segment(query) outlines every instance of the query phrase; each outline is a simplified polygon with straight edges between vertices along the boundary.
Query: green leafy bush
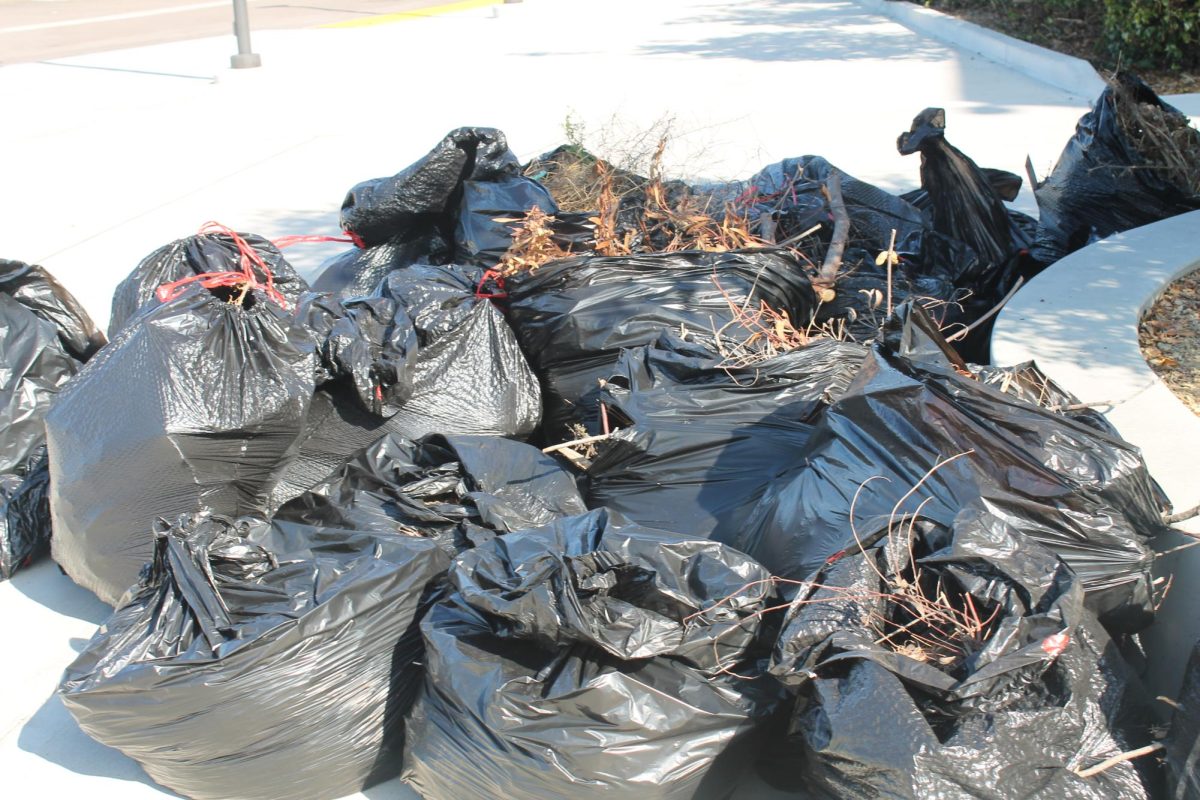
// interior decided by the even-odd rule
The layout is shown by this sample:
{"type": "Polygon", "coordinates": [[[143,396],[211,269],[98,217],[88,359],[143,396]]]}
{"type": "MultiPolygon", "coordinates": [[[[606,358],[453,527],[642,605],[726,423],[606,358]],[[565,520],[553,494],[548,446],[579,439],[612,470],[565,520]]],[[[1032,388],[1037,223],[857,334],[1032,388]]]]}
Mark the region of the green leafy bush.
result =
{"type": "Polygon", "coordinates": [[[1127,64],[1138,67],[1185,69],[1200,66],[1200,0],[1105,0],[1105,28],[1113,54],[1120,55],[1127,64]]]}

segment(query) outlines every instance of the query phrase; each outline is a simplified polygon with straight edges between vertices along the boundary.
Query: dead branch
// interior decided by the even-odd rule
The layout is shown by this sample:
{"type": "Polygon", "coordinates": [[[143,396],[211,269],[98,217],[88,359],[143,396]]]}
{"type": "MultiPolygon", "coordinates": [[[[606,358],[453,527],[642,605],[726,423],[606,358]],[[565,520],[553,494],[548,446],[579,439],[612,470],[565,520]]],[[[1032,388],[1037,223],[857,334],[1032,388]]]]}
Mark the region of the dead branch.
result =
{"type": "Polygon", "coordinates": [[[1105,760],[1094,766],[1083,770],[1074,770],[1080,778],[1088,778],[1105,771],[1121,763],[1165,749],[1164,744],[1156,743],[1122,753],[1105,760]]]}
{"type": "Polygon", "coordinates": [[[1115,401],[1094,401],[1092,402],[1084,402],[1068,404],[1052,405],[1046,407],[1047,410],[1055,412],[1065,412],[1085,410],[1100,407],[1106,407],[1116,405],[1115,401]]]}
{"type": "Polygon", "coordinates": [[[781,242],[777,243],[779,247],[788,247],[817,232],[822,226],[821,224],[817,224],[797,235],[788,238],[781,242]]]}
{"type": "Polygon", "coordinates": [[[849,237],[850,221],[841,190],[841,176],[837,170],[832,170],[823,190],[828,200],[834,220],[832,238],[816,282],[826,288],[833,287],[840,268],[849,237]]]}
{"type": "Polygon", "coordinates": [[[1168,525],[1171,525],[1188,520],[1195,517],[1200,516],[1200,505],[1198,505],[1177,513],[1163,516],[1163,522],[1168,525]]]}
{"type": "Polygon", "coordinates": [[[1008,303],[1021,287],[1024,282],[1024,277],[1019,277],[1008,293],[994,306],[984,314],[962,330],[951,335],[946,338],[946,342],[953,342],[965,337],[973,330],[977,328],[1001,310],[1008,303]]]}
{"type": "Polygon", "coordinates": [[[607,434],[603,434],[585,437],[543,448],[542,452],[547,454],[565,449],[572,449],[576,447],[591,444],[608,439],[615,435],[619,429],[607,434]]]}

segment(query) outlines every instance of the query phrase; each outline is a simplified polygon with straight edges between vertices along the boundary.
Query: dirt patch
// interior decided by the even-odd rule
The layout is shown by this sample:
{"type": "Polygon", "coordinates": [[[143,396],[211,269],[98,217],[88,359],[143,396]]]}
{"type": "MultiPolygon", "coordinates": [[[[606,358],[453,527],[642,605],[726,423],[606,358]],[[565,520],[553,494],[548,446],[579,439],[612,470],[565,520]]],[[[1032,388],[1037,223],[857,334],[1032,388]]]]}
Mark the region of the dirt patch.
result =
{"type": "MultiPolygon", "coordinates": [[[[1089,61],[1103,75],[1112,75],[1122,66],[1108,50],[1103,29],[1103,4],[1090,0],[1083,0],[1070,10],[1064,10],[1060,1],[1025,0],[1019,3],[978,3],[964,4],[963,0],[909,0],[1021,40],[1089,61]]],[[[1136,73],[1159,94],[1200,92],[1200,75],[1166,70],[1140,70],[1136,73]]]]}
{"type": "Polygon", "coordinates": [[[1144,356],[1154,371],[1193,412],[1200,416],[1200,269],[1177,280],[1170,285],[1143,318],[1139,327],[1139,342],[1144,356]]]}

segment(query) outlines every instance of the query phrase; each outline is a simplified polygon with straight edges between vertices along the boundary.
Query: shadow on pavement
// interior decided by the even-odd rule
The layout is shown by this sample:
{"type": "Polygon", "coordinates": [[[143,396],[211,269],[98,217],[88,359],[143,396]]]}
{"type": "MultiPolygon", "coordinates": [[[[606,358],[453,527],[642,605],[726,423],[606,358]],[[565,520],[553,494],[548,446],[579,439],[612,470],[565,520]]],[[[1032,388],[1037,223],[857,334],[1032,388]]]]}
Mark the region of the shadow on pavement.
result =
{"type": "Polygon", "coordinates": [[[19,748],[78,774],[138,782],[154,787],[167,797],[180,797],[154,783],[135,762],[116,751],[94,741],[81,731],[56,695],[50,696],[34,715],[22,728],[18,738],[19,748]]]}
{"type": "Polygon", "coordinates": [[[34,601],[57,613],[99,625],[111,614],[112,609],[87,590],[74,584],[48,556],[30,567],[17,573],[10,581],[14,589],[34,601]]]}

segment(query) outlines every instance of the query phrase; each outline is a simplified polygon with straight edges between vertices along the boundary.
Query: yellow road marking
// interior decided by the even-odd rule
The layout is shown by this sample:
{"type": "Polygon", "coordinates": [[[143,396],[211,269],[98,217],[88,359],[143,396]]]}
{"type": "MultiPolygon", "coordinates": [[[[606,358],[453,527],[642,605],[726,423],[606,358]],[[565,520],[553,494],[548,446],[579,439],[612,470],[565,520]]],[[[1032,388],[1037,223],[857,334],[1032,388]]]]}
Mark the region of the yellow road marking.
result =
{"type": "Polygon", "coordinates": [[[407,20],[430,17],[453,12],[462,11],[500,4],[504,0],[459,0],[455,2],[446,3],[408,11],[373,16],[327,24],[319,27],[328,28],[350,28],[365,27],[386,24],[407,20]]]}

